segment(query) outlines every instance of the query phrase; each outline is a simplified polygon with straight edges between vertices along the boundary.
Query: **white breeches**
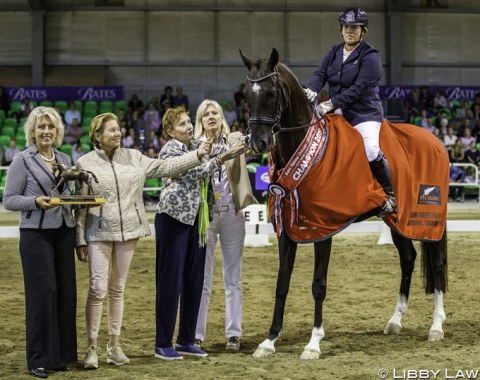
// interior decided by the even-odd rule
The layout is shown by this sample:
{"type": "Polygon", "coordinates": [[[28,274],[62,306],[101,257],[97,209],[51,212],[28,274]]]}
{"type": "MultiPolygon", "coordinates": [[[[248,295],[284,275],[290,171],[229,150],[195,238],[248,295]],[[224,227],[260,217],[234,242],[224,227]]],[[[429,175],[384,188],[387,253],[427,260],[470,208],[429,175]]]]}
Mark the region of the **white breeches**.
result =
{"type": "Polygon", "coordinates": [[[371,121],[368,121],[357,124],[354,127],[362,136],[364,143],[364,147],[368,162],[372,162],[377,158],[380,151],[379,140],[379,135],[381,126],[380,122],[371,121]]]}

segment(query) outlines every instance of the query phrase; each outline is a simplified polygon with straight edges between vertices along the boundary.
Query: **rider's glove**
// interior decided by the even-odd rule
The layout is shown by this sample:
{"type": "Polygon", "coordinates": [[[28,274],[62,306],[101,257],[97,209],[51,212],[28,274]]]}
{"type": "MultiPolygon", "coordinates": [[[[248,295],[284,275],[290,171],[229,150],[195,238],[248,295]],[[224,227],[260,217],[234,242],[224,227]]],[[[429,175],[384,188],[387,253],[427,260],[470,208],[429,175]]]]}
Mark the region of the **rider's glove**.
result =
{"type": "Polygon", "coordinates": [[[317,92],[314,91],[308,88],[305,88],[304,91],[309,101],[313,103],[315,100],[317,96],[317,92]]]}
{"type": "Polygon", "coordinates": [[[317,108],[318,113],[323,116],[330,111],[334,109],[333,105],[330,99],[327,101],[323,102],[318,105],[317,108]]]}

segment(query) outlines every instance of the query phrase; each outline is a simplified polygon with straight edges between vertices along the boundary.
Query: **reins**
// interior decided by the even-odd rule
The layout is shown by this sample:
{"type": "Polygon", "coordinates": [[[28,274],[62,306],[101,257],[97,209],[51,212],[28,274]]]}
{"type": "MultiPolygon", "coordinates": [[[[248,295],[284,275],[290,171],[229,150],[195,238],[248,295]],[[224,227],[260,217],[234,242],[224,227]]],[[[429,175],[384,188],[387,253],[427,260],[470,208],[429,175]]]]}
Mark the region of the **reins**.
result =
{"type": "MultiPolygon", "coordinates": [[[[311,127],[315,123],[311,123],[294,127],[282,128],[280,123],[282,114],[281,95],[283,89],[280,81],[278,77],[280,74],[275,67],[275,71],[264,76],[256,79],[254,79],[247,75],[247,80],[252,83],[258,83],[263,81],[271,77],[276,77],[275,88],[276,86],[276,104],[275,108],[274,117],[254,116],[250,116],[248,123],[248,129],[250,131],[251,125],[260,124],[264,124],[271,125],[271,133],[274,135],[284,132],[293,132],[311,127]]],[[[315,106],[311,106],[313,107],[313,112],[318,115],[320,119],[323,123],[323,118],[318,113],[315,106]]]]}

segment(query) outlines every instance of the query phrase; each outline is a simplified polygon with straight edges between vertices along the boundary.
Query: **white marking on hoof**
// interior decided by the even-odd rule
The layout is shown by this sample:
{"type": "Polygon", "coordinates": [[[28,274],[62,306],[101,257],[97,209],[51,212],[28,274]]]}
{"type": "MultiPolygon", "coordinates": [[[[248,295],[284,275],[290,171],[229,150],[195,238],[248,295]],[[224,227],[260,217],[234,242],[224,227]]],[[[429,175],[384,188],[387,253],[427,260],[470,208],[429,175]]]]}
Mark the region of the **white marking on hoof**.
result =
{"type": "Polygon", "coordinates": [[[399,335],[402,329],[402,326],[399,324],[392,323],[388,323],[385,328],[383,333],[386,335],[399,335]]]}
{"type": "Polygon", "coordinates": [[[265,341],[260,344],[256,350],[252,355],[255,358],[263,358],[271,355],[275,353],[275,349],[274,344],[276,339],[274,340],[266,339],[265,341]]]}
{"type": "Polygon", "coordinates": [[[304,349],[300,357],[300,359],[305,360],[318,360],[320,357],[321,351],[319,350],[308,349],[304,349]]]}
{"type": "Polygon", "coordinates": [[[431,330],[433,329],[429,330],[428,339],[428,341],[438,341],[444,339],[444,332],[441,330],[431,330]]]}

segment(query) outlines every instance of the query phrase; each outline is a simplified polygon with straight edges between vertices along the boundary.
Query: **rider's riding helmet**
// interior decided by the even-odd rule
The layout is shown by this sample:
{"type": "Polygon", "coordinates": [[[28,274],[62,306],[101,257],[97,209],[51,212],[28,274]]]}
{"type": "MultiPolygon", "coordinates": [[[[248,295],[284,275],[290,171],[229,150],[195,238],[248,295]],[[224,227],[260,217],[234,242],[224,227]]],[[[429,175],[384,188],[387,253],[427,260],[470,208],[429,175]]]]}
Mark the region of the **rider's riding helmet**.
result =
{"type": "Polygon", "coordinates": [[[355,7],[351,7],[344,10],[340,15],[339,20],[340,26],[347,25],[353,25],[368,26],[368,18],[366,12],[359,8],[355,7]]]}

